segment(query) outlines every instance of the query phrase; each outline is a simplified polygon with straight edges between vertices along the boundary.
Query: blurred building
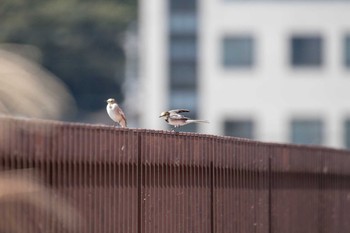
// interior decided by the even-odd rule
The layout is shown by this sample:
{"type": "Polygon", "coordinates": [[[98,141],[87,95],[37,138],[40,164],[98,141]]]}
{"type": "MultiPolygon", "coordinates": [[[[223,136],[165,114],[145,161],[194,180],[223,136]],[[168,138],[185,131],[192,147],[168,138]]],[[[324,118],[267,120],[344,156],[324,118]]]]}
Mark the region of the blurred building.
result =
{"type": "Polygon", "coordinates": [[[318,144],[337,147],[350,147],[350,1],[324,0],[303,1],[281,0],[268,1],[218,0],[155,0],[151,1],[141,0],[140,5],[140,36],[141,42],[140,55],[141,92],[144,97],[141,102],[148,109],[140,115],[140,126],[150,128],[166,128],[165,123],[157,118],[157,114],[166,109],[177,108],[189,108],[193,117],[210,120],[210,124],[191,127],[183,130],[250,138],[265,141],[288,142],[306,144],[318,144]]]}

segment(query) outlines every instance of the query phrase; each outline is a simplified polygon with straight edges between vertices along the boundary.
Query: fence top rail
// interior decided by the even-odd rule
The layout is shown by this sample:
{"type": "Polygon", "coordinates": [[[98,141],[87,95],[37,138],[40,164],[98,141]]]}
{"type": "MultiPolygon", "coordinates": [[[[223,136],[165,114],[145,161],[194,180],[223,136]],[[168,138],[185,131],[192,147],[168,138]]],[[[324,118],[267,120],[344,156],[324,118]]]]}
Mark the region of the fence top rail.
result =
{"type": "MultiPolygon", "coordinates": [[[[315,150],[332,151],[340,153],[350,154],[350,151],[345,149],[328,147],[320,145],[307,145],[286,143],[272,142],[266,142],[243,138],[228,136],[208,134],[188,132],[178,132],[163,130],[159,130],[140,128],[120,128],[109,125],[101,124],[91,124],[87,123],[71,122],[52,120],[18,117],[11,117],[4,115],[0,115],[0,125],[9,123],[17,126],[23,128],[24,125],[42,125],[42,127],[55,128],[60,128],[58,127],[76,129],[99,130],[123,132],[131,132],[137,134],[169,135],[182,137],[193,138],[207,138],[212,140],[216,140],[236,142],[246,143],[254,145],[265,145],[282,148],[297,148],[309,150],[315,150]]],[[[29,126],[27,129],[30,130],[29,126]]]]}
{"type": "Polygon", "coordinates": [[[350,173],[350,151],[319,146],[312,146],[262,142],[246,139],[224,136],[183,132],[175,132],[159,130],[123,128],[117,128],[105,125],[76,123],[0,116],[0,157],[23,158],[48,161],[75,162],[84,162],[88,163],[101,162],[136,163],[140,157],[145,164],[170,164],[192,166],[208,166],[212,163],[216,166],[229,168],[266,170],[271,168],[277,171],[314,172],[331,173],[350,173]]]}

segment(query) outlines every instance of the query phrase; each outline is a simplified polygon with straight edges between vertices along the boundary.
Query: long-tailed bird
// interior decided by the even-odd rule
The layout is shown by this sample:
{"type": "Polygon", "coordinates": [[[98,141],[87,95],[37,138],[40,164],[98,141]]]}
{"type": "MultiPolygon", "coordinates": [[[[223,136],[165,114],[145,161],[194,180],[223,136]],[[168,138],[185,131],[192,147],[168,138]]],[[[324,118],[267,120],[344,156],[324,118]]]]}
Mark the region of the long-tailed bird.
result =
{"type": "Polygon", "coordinates": [[[210,123],[206,120],[197,120],[191,119],[180,114],[181,113],[185,112],[189,112],[189,110],[185,109],[176,109],[174,110],[169,110],[161,113],[159,117],[164,119],[168,124],[174,126],[174,128],[175,128],[186,125],[190,123],[210,123]]]}
{"type": "Polygon", "coordinates": [[[115,100],[116,99],[111,98],[107,100],[107,105],[106,109],[109,116],[113,121],[117,123],[122,127],[127,127],[127,121],[124,113],[115,100]]]}

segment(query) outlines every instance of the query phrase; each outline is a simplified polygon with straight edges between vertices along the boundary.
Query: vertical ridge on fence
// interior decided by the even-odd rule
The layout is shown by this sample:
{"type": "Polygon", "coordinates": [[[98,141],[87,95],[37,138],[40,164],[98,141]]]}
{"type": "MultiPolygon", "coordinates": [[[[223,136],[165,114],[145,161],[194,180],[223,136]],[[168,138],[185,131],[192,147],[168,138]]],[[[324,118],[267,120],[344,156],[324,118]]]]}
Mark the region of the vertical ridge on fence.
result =
{"type": "Polygon", "coordinates": [[[139,134],[137,134],[137,159],[138,157],[137,164],[137,211],[137,233],[141,233],[143,228],[142,229],[143,223],[142,221],[143,217],[142,212],[144,208],[143,207],[142,205],[143,201],[142,186],[144,185],[143,178],[144,178],[143,174],[141,153],[142,153],[141,149],[143,144],[141,135],[139,134]]]}
{"type": "Polygon", "coordinates": [[[267,203],[268,221],[267,223],[268,231],[266,232],[270,233],[274,232],[272,226],[272,198],[271,191],[273,183],[273,179],[274,177],[271,172],[271,152],[272,151],[268,150],[268,156],[269,154],[268,161],[268,170],[267,175],[268,181],[267,186],[268,184],[268,205],[267,203]]]}

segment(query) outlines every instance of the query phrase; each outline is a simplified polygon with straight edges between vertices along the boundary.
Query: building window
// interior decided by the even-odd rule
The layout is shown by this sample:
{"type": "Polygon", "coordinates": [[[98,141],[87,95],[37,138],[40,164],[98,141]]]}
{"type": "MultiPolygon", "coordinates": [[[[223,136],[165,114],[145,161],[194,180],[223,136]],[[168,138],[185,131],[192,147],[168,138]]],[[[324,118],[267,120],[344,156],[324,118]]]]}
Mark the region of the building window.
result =
{"type": "Polygon", "coordinates": [[[306,37],[296,36],[291,38],[291,62],[292,66],[297,67],[317,67],[322,65],[322,56],[323,50],[322,52],[323,41],[321,37],[317,36],[312,36],[306,37]]]}
{"type": "Polygon", "coordinates": [[[345,37],[345,50],[344,48],[345,55],[344,53],[345,57],[345,66],[348,68],[350,68],[350,35],[349,35],[345,37]]]}
{"type": "Polygon", "coordinates": [[[183,88],[179,89],[172,89],[170,92],[170,108],[173,109],[187,109],[191,110],[191,114],[192,114],[196,113],[197,107],[197,93],[192,89],[186,89],[183,88]]]}
{"type": "Polygon", "coordinates": [[[197,71],[195,66],[191,62],[175,61],[171,63],[170,70],[170,85],[174,88],[176,89],[181,88],[186,88],[195,87],[196,83],[197,71]]]}
{"type": "Polygon", "coordinates": [[[192,61],[196,59],[196,52],[197,48],[196,38],[193,36],[186,37],[184,36],[175,37],[171,38],[170,51],[170,55],[173,61],[174,60],[188,60],[192,61]]]}
{"type": "Polygon", "coordinates": [[[169,26],[172,34],[193,34],[194,31],[196,31],[197,25],[197,16],[192,12],[183,12],[179,11],[181,12],[175,12],[171,13],[170,18],[169,26]]]}
{"type": "Polygon", "coordinates": [[[178,11],[189,10],[196,11],[197,5],[197,0],[170,0],[170,4],[169,5],[171,10],[174,11],[178,11]]]}
{"type": "Polygon", "coordinates": [[[223,39],[222,44],[222,62],[224,66],[225,67],[229,68],[242,67],[250,67],[253,65],[254,61],[253,55],[254,51],[254,42],[252,37],[246,36],[230,36],[232,37],[227,37],[223,39]]]}
{"type": "Polygon", "coordinates": [[[253,121],[249,120],[228,120],[224,122],[224,132],[226,136],[231,136],[243,138],[253,139],[254,137],[254,126],[253,121]]]}
{"type": "Polygon", "coordinates": [[[345,142],[344,145],[345,143],[345,148],[350,150],[350,119],[349,119],[345,121],[344,128],[345,133],[344,138],[345,142]]]}
{"type": "Polygon", "coordinates": [[[296,119],[291,121],[291,141],[292,143],[301,144],[305,144],[322,145],[323,143],[323,122],[319,119],[296,119]]]}

